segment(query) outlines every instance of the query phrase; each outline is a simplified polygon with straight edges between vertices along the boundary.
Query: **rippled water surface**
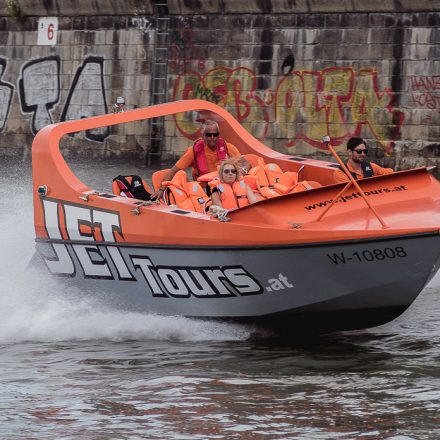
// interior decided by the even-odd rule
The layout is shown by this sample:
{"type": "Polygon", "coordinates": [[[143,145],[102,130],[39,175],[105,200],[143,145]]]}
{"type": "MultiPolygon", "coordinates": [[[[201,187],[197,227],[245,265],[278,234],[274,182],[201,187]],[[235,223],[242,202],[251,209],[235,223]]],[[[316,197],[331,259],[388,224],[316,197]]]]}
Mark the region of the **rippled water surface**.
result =
{"type": "MultiPolygon", "coordinates": [[[[0,439],[207,439],[440,439],[440,284],[434,280],[405,314],[390,324],[370,330],[328,335],[310,339],[307,334],[297,333],[275,340],[250,327],[114,311],[43,275],[25,269],[34,251],[30,169],[28,164],[3,163],[0,167],[0,214],[2,252],[0,258],[0,439]]],[[[113,164],[97,172],[79,164],[74,169],[86,182],[101,190],[110,188],[110,179],[122,171],[133,171],[132,167],[113,164]]]]}

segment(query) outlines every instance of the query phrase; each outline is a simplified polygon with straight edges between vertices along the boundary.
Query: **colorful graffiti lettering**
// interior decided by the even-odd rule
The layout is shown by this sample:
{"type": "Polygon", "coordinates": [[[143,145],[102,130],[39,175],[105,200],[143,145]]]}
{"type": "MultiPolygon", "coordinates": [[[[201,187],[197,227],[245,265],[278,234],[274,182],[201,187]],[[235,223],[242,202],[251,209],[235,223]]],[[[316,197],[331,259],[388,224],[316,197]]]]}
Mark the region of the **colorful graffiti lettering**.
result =
{"type": "Polygon", "coordinates": [[[208,88],[204,87],[199,84],[197,84],[193,92],[193,97],[199,99],[203,99],[211,102],[218,103],[220,100],[221,98],[222,97],[208,88]]]}
{"type": "Polygon", "coordinates": [[[440,90],[440,75],[435,75],[431,76],[410,76],[411,86],[414,91],[427,91],[440,90]]]}
{"type": "MultiPolygon", "coordinates": [[[[393,107],[394,95],[390,88],[380,90],[377,71],[373,69],[358,69],[333,67],[318,71],[296,70],[283,77],[278,83],[275,91],[271,90],[261,91],[256,89],[256,76],[252,70],[243,67],[232,69],[225,67],[217,67],[202,75],[196,72],[190,72],[178,76],[175,83],[173,95],[173,99],[190,99],[196,97],[199,89],[210,89],[214,95],[222,97],[216,102],[232,113],[246,128],[250,128],[256,137],[263,138],[267,135],[270,114],[279,137],[286,139],[286,147],[294,147],[299,141],[316,148],[322,148],[322,136],[329,133],[335,146],[341,145],[348,137],[361,134],[362,130],[369,129],[371,135],[385,151],[390,152],[393,147],[393,141],[404,120],[404,114],[393,107]]],[[[179,130],[188,138],[193,139],[199,135],[199,125],[182,115],[175,119],[179,130]]]]}
{"type": "MultiPolygon", "coordinates": [[[[258,89],[258,78],[254,71],[246,67],[233,68],[218,66],[202,74],[195,70],[179,74],[175,80],[172,99],[176,100],[196,98],[211,101],[225,108],[249,131],[262,140],[269,136],[282,142],[285,147],[305,146],[322,148],[321,139],[324,134],[330,134],[335,146],[342,145],[349,136],[370,134],[385,151],[390,152],[393,147],[393,140],[397,138],[404,120],[404,114],[394,107],[395,96],[389,87],[380,89],[377,70],[367,68],[355,70],[349,67],[334,67],[316,71],[300,70],[288,70],[272,88],[258,89]]],[[[61,61],[58,55],[29,60],[22,65],[18,86],[21,111],[31,117],[31,126],[34,133],[53,121],[52,112],[60,103],[60,69],[61,61]]],[[[77,69],[60,117],[61,121],[103,114],[107,112],[104,78],[104,57],[87,56],[77,69]]],[[[440,113],[440,75],[410,77],[414,105],[440,113]]],[[[0,101],[3,105],[0,114],[0,131],[4,129],[8,116],[15,87],[2,79],[7,66],[7,60],[0,57],[0,101]]],[[[200,136],[200,123],[194,120],[192,114],[180,114],[175,117],[177,128],[187,139],[194,139],[200,136]]],[[[103,142],[109,134],[108,127],[85,133],[87,139],[103,142]]]]}
{"type": "MultiPolygon", "coordinates": [[[[417,107],[433,110],[440,115],[440,75],[435,75],[431,76],[411,76],[410,81],[412,92],[412,101],[414,106],[417,107]]],[[[431,119],[431,115],[426,115],[426,119],[431,119]]]]}
{"type": "MultiPolygon", "coordinates": [[[[198,97],[198,90],[210,90],[215,99],[208,99],[227,109],[247,128],[257,137],[264,138],[267,134],[269,119],[269,114],[266,103],[256,90],[257,79],[252,70],[242,67],[235,69],[224,67],[217,67],[207,72],[203,76],[196,72],[189,72],[178,76],[173,93],[173,100],[186,99],[192,99],[198,97]]],[[[183,114],[175,117],[176,123],[180,132],[189,139],[195,139],[200,136],[200,124],[190,119],[191,115],[183,114]]]]}

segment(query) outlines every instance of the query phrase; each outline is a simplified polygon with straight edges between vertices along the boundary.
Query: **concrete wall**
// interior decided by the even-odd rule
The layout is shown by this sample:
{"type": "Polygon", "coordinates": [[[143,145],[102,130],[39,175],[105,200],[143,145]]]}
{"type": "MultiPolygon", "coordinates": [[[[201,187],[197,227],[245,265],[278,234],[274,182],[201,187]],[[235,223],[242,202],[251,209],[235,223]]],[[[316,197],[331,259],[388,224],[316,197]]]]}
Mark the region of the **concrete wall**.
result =
{"type": "MultiPolygon", "coordinates": [[[[401,169],[421,165],[438,164],[440,152],[440,0],[404,1],[257,0],[244,2],[233,0],[169,0],[166,7],[147,1],[15,0],[19,8],[0,18],[0,155],[28,156],[34,132],[50,122],[79,118],[109,112],[117,96],[124,96],[129,107],[147,106],[152,102],[150,89],[158,15],[171,17],[168,49],[166,100],[197,98],[212,100],[227,108],[253,134],[277,150],[315,157],[327,156],[320,148],[321,135],[329,134],[342,152],[347,138],[354,134],[367,138],[373,155],[378,161],[401,169]],[[57,45],[38,45],[38,22],[42,17],[58,17],[57,45]]],[[[144,160],[150,142],[147,122],[82,133],[64,141],[64,154],[100,157],[129,156],[144,160]]],[[[198,136],[199,125],[191,114],[166,121],[164,159],[176,156],[198,136]]],[[[0,1],[0,13],[5,10],[5,1],[0,1]]]]}

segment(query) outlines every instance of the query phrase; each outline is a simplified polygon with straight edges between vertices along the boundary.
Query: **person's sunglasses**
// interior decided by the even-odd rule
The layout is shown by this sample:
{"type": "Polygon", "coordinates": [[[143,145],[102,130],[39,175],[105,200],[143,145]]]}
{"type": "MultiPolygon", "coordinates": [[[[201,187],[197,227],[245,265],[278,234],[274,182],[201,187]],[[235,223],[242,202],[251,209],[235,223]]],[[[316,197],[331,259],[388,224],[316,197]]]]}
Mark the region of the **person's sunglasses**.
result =
{"type": "Polygon", "coordinates": [[[205,133],[205,136],[208,137],[218,137],[219,135],[219,133],[217,132],[213,132],[215,133],[205,133]]]}
{"type": "Polygon", "coordinates": [[[360,155],[363,154],[367,155],[368,153],[368,149],[356,149],[352,150],[354,151],[358,154],[360,155]]]}
{"type": "Polygon", "coordinates": [[[223,172],[225,174],[236,174],[236,170],[234,169],[224,169],[223,172]]]}

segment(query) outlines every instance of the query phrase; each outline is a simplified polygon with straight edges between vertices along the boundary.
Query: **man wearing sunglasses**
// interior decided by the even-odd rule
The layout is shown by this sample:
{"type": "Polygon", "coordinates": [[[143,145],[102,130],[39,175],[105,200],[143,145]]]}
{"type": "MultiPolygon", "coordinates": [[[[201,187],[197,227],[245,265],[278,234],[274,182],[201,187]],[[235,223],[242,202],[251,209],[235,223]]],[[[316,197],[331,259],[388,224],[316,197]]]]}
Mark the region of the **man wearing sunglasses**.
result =
{"type": "MultiPolygon", "coordinates": [[[[196,141],[194,145],[188,148],[183,155],[164,177],[163,181],[171,180],[177,171],[186,169],[192,166],[192,172],[194,180],[203,175],[217,170],[217,166],[224,160],[233,157],[241,156],[237,148],[220,137],[219,127],[216,121],[211,120],[207,120],[203,123],[201,131],[202,133],[202,138],[196,141]]],[[[161,188],[152,194],[152,198],[161,197],[165,188],[161,188]]]]}
{"type": "MultiPolygon", "coordinates": [[[[391,168],[384,168],[374,163],[368,161],[366,158],[368,151],[365,141],[359,137],[351,137],[347,143],[347,151],[349,159],[346,163],[347,168],[356,180],[369,177],[394,173],[391,168]]],[[[341,183],[348,182],[350,179],[340,167],[334,173],[334,179],[336,183],[341,183]]]]}

